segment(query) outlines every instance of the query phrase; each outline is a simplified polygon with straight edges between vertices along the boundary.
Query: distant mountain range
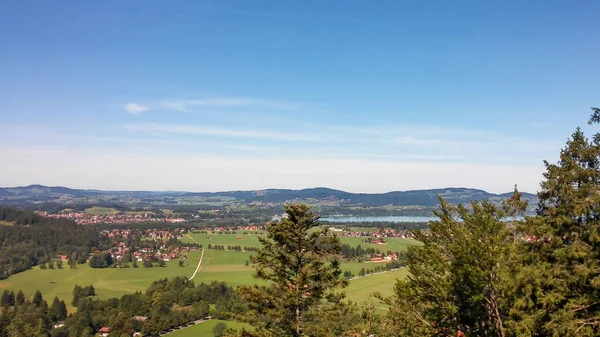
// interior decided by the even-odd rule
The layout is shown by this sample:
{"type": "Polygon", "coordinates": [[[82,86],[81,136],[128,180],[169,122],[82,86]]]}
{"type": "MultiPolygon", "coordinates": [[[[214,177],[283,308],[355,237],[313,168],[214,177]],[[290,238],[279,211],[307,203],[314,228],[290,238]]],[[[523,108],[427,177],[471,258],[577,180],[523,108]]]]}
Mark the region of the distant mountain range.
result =
{"type": "MultiPolygon", "coordinates": [[[[294,201],[330,201],[348,205],[356,204],[366,206],[401,205],[434,206],[438,204],[437,195],[444,197],[449,203],[466,203],[472,200],[487,200],[498,201],[509,197],[512,192],[500,194],[489,193],[483,190],[467,188],[446,188],[422,190],[400,191],[373,194],[361,193],[352,193],[323,187],[297,190],[285,189],[273,189],[246,191],[208,192],[184,192],[118,191],[109,191],[78,189],[73,189],[65,187],[51,187],[39,185],[28,185],[30,186],[0,188],[0,203],[31,202],[65,202],[103,200],[124,200],[146,202],[161,202],[193,204],[198,204],[214,202],[237,203],[250,203],[254,202],[271,203],[282,203],[294,201]]],[[[533,201],[537,198],[535,194],[523,193],[523,198],[533,201]]]]}

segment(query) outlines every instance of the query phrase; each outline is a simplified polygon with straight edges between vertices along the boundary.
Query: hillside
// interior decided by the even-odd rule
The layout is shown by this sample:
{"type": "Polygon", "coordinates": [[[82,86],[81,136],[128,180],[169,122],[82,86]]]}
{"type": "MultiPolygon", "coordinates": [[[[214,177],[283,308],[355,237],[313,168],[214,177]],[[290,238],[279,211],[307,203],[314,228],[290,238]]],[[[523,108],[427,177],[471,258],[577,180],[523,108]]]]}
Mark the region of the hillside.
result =
{"type": "MultiPolygon", "coordinates": [[[[9,204],[32,202],[54,202],[66,204],[73,202],[117,202],[140,205],[151,203],[158,203],[188,205],[218,203],[226,204],[233,203],[250,203],[254,202],[279,204],[294,201],[316,202],[321,201],[329,201],[341,205],[381,206],[386,205],[404,206],[408,205],[427,206],[434,206],[438,204],[437,195],[441,196],[451,203],[464,203],[474,200],[490,199],[498,201],[509,196],[509,193],[495,194],[478,189],[462,188],[447,188],[423,190],[399,191],[373,194],[361,193],[353,193],[327,188],[314,188],[297,190],[285,189],[273,189],[246,191],[208,192],[161,192],[139,191],[108,191],[73,189],[62,187],[50,187],[38,185],[20,187],[0,188],[0,203],[9,204]]],[[[532,201],[536,199],[535,194],[523,193],[523,197],[532,201]]]]}

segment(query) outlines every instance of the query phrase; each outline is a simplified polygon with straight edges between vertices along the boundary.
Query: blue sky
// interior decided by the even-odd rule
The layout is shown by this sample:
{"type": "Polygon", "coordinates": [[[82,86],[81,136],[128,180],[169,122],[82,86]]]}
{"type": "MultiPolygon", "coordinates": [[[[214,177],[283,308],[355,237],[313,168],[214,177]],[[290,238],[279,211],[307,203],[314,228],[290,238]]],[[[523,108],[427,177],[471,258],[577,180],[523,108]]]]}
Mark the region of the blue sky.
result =
{"type": "Polygon", "coordinates": [[[597,23],[598,1],[298,1],[103,1],[0,1],[0,158],[0,186],[10,186],[36,183],[83,188],[165,190],[222,190],[327,186],[357,192],[367,192],[459,186],[480,188],[495,192],[511,191],[513,183],[532,193],[539,188],[544,159],[555,161],[559,150],[576,126],[585,125],[592,106],[600,105],[600,27],[597,23]]]}

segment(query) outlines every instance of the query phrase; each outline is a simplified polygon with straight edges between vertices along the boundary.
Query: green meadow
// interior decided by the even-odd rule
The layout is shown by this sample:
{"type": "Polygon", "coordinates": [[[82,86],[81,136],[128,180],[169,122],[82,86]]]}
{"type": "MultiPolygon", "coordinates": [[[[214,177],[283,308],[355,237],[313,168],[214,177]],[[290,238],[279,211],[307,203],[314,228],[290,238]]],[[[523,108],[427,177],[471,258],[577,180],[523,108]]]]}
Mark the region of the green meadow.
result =
{"type": "Polygon", "coordinates": [[[229,328],[233,329],[238,330],[244,327],[249,328],[246,324],[231,321],[217,320],[210,320],[182,329],[168,334],[168,336],[173,337],[188,337],[213,336],[213,329],[216,324],[223,322],[229,328]]]}
{"type": "Polygon", "coordinates": [[[404,268],[386,272],[369,275],[363,277],[352,279],[345,291],[347,299],[354,302],[370,304],[381,310],[387,309],[386,307],[373,297],[373,293],[378,292],[382,294],[385,297],[393,295],[394,286],[397,279],[404,279],[408,274],[408,269],[404,268]]]}
{"type": "Polygon", "coordinates": [[[406,250],[410,246],[419,244],[418,241],[412,239],[394,238],[385,238],[386,244],[371,244],[365,242],[365,238],[361,237],[339,237],[342,244],[347,244],[353,247],[355,247],[359,245],[363,248],[371,248],[378,249],[383,252],[387,252],[389,250],[394,252],[398,252],[406,250]]]}
{"type": "MultiPolygon", "coordinates": [[[[194,242],[200,244],[206,248],[209,244],[214,245],[250,247],[260,247],[259,237],[264,237],[264,232],[260,231],[254,232],[245,232],[250,234],[245,234],[241,231],[237,231],[236,234],[221,234],[217,232],[206,234],[196,233],[184,235],[182,241],[190,243],[194,242]]],[[[385,238],[387,244],[370,244],[365,242],[365,238],[359,237],[352,237],[340,236],[339,238],[342,244],[347,244],[354,247],[360,245],[364,248],[371,248],[378,249],[383,252],[392,251],[405,251],[409,246],[419,244],[417,240],[398,238],[385,238]]]]}
{"type": "Polygon", "coordinates": [[[116,214],[120,211],[114,208],[110,208],[94,206],[94,207],[89,208],[85,209],[85,213],[93,215],[103,215],[116,214]]]}
{"type": "Polygon", "coordinates": [[[253,234],[245,234],[241,231],[237,231],[236,234],[221,234],[218,232],[207,234],[196,233],[184,235],[182,241],[184,242],[201,244],[205,249],[209,244],[214,245],[232,246],[260,247],[261,245],[258,239],[260,236],[264,236],[264,232],[260,231],[252,232],[245,232],[253,234]]]}
{"type": "MultiPolygon", "coordinates": [[[[36,267],[0,281],[0,289],[21,290],[28,296],[32,296],[38,290],[50,301],[56,296],[65,301],[71,310],[72,291],[75,285],[93,285],[99,298],[117,297],[137,291],[144,291],[152,282],[162,278],[170,278],[178,276],[191,277],[196,269],[201,255],[201,251],[191,251],[188,255],[183,267],[179,267],[177,260],[167,262],[165,267],[144,268],[140,262],[138,268],[116,268],[94,269],[85,264],[79,265],[73,270],[67,266],[62,269],[42,269],[36,267]]],[[[250,260],[250,252],[221,251],[205,249],[201,265],[193,279],[197,284],[223,281],[234,287],[245,285],[263,283],[253,277],[254,269],[252,265],[246,266],[245,262],[250,260]]],[[[348,298],[353,301],[375,303],[369,296],[376,291],[391,295],[395,278],[406,276],[406,269],[389,272],[353,279],[346,291],[348,298]]],[[[238,234],[203,234],[197,233],[184,236],[184,241],[201,243],[206,248],[208,243],[222,245],[236,245],[259,248],[258,233],[242,235],[239,231],[238,234]]],[[[372,269],[378,264],[366,262],[342,262],[342,270],[358,275],[361,268],[372,269]]],[[[415,240],[397,239],[389,239],[389,245],[371,245],[378,248],[387,247],[391,250],[403,250],[411,244],[415,244],[415,240]]],[[[362,238],[342,237],[342,242],[367,247],[362,238]]]]}
{"type": "Polygon", "coordinates": [[[0,281],[0,289],[22,290],[28,296],[33,296],[36,290],[40,291],[46,299],[51,300],[56,296],[68,303],[72,300],[72,291],[75,285],[93,285],[99,298],[119,297],[125,294],[144,290],[154,281],[159,279],[180,276],[188,277],[192,275],[197,265],[200,252],[189,252],[185,267],[179,267],[177,261],[168,261],[165,267],[143,268],[139,262],[139,268],[112,268],[98,269],[90,268],[87,264],[77,265],[77,269],[71,269],[67,266],[63,269],[42,269],[35,267],[27,271],[13,275],[7,279],[0,281]]]}

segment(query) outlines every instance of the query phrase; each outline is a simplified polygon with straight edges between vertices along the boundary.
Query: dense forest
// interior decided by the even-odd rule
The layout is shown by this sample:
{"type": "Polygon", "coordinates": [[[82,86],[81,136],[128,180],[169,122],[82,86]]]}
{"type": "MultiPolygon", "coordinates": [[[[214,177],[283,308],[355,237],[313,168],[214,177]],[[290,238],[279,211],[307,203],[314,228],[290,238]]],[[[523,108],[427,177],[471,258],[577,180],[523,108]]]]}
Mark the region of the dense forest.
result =
{"type": "Polygon", "coordinates": [[[110,327],[110,336],[131,336],[135,331],[147,336],[157,336],[174,328],[184,326],[194,321],[208,317],[227,319],[233,314],[243,312],[244,309],[233,289],[224,283],[196,284],[186,278],[177,277],[169,280],[165,279],[156,281],[145,291],[106,300],[95,299],[93,287],[74,286],[72,303],[77,307],[77,312],[68,316],[64,302],[56,299],[49,305],[39,292],[31,299],[26,299],[21,291],[17,294],[5,291],[3,295],[0,310],[0,337],[33,336],[37,337],[46,336],[58,337],[79,336],[92,336],[103,327],[110,327]]]}
{"type": "Polygon", "coordinates": [[[86,226],[79,226],[70,220],[48,218],[39,216],[31,212],[0,206],[0,257],[0,279],[6,278],[13,274],[23,271],[33,266],[45,263],[62,255],[67,255],[71,263],[84,263],[91,252],[97,249],[108,249],[109,239],[101,235],[97,228],[86,226]]]}

